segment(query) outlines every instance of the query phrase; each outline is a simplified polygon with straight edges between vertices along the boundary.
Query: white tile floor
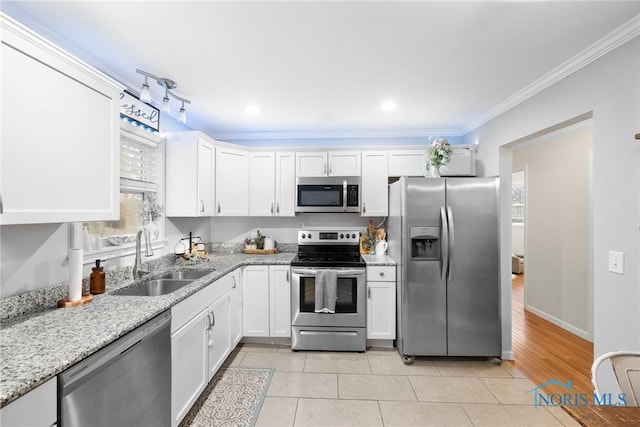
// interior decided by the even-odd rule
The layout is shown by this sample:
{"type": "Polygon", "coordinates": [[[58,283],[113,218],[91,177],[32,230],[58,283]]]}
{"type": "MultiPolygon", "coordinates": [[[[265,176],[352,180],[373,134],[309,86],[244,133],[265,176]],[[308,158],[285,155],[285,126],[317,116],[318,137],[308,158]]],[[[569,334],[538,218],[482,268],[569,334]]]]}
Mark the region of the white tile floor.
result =
{"type": "Polygon", "coordinates": [[[578,426],[561,408],[547,407],[535,408],[529,391],[536,386],[508,363],[498,365],[483,361],[448,361],[418,360],[412,365],[404,365],[396,351],[389,349],[372,350],[365,353],[292,352],[289,347],[252,344],[243,344],[226,361],[230,366],[269,367],[275,371],[256,425],[261,426],[507,426],[578,426]]]}

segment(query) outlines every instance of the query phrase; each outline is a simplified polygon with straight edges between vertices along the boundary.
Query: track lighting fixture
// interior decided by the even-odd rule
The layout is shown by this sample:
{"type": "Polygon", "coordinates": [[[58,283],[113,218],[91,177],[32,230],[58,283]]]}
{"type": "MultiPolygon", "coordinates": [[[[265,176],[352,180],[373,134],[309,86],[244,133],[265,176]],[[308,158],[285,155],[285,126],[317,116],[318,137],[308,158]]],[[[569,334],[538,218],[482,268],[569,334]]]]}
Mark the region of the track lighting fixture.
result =
{"type": "Polygon", "coordinates": [[[186,111],[183,104],[189,104],[192,102],[177,95],[170,91],[177,87],[177,83],[169,78],[161,78],[142,70],[137,69],[136,72],[144,76],[145,80],[140,91],[140,100],[149,103],[151,102],[151,96],[149,88],[148,79],[149,77],[155,80],[159,86],[163,87],[165,91],[161,107],[161,111],[169,115],[171,111],[170,102],[170,97],[182,102],[182,104],[177,118],[179,122],[186,123],[186,111]]]}

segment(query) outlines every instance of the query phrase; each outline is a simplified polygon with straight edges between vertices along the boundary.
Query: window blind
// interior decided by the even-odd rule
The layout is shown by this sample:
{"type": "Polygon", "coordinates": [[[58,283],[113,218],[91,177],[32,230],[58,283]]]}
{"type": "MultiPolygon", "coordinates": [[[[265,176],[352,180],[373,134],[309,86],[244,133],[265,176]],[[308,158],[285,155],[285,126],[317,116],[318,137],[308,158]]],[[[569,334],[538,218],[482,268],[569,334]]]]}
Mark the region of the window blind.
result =
{"type": "Polygon", "coordinates": [[[159,144],[141,137],[135,134],[121,131],[120,170],[120,179],[121,191],[140,192],[158,192],[158,182],[159,144]]]}

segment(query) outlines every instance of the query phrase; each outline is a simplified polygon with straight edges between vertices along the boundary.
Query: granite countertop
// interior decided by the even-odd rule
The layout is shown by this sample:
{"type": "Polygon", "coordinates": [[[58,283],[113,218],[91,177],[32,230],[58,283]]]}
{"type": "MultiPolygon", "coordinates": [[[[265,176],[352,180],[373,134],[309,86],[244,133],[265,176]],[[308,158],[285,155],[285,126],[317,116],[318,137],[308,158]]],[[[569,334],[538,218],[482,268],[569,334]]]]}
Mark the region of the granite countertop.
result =
{"type": "Polygon", "coordinates": [[[383,266],[387,265],[394,266],[397,264],[390,256],[386,255],[373,255],[363,254],[362,256],[368,267],[369,266],[383,266]]]}
{"type": "Polygon", "coordinates": [[[116,283],[107,283],[107,290],[104,294],[96,295],[91,303],[79,307],[49,310],[39,313],[23,316],[3,322],[0,328],[0,408],[6,405],[122,336],[200,290],[226,274],[243,265],[268,264],[289,264],[295,255],[292,251],[270,255],[222,254],[211,253],[208,261],[192,266],[172,266],[155,270],[143,280],[154,278],[169,270],[190,269],[212,271],[207,275],[170,294],[151,297],[113,295],[113,291],[134,284],[131,279],[116,283]]]}

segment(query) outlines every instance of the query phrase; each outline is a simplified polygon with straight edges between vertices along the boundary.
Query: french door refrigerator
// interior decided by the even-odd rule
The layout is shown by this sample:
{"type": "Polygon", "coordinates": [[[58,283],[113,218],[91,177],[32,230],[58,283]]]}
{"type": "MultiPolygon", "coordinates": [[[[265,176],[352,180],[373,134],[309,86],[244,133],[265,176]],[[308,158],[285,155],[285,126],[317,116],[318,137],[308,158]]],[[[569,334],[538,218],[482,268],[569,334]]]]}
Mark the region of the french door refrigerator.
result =
{"type": "Polygon", "coordinates": [[[476,356],[501,357],[501,344],[498,200],[498,178],[403,178],[389,186],[389,214],[388,225],[389,255],[397,261],[397,348],[406,363],[412,362],[414,356],[476,356]]]}

